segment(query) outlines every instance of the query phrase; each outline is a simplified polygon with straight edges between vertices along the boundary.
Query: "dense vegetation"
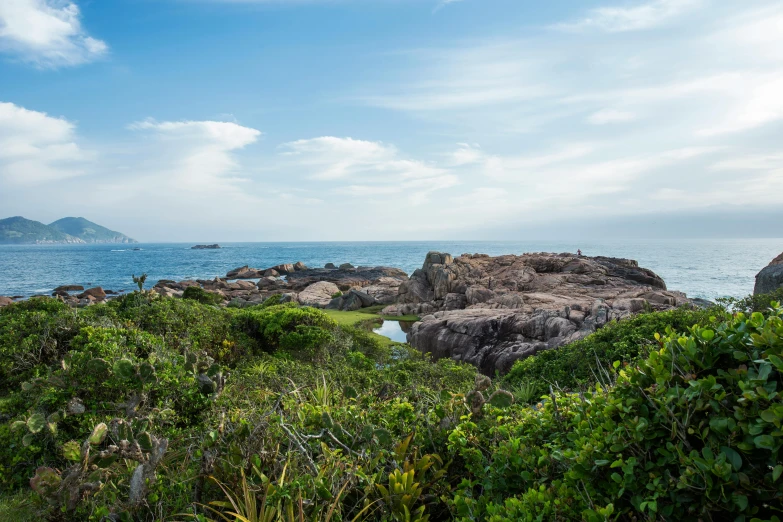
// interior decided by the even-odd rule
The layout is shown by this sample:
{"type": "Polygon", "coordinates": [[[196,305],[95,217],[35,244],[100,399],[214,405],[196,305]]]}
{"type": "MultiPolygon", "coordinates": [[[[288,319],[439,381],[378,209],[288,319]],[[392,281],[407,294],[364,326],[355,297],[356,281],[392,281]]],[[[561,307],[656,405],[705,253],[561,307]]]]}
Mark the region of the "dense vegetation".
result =
{"type": "Polygon", "coordinates": [[[749,313],[679,311],[646,315],[609,327],[580,342],[519,364],[506,378],[493,382],[470,367],[443,360],[434,363],[405,345],[386,344],[334,314],[272,301],[244,309],[221,308],[192,299],[162,299],[151,293],[137,292],[106,304],[75,311],[52,299],[33,299],[0,310],[0,520],[226,520],[233,521],[374,520],[417,521],[456,520],[778,520],[783,502],[783,427],[783,308],[767,306],[749,313]]]}

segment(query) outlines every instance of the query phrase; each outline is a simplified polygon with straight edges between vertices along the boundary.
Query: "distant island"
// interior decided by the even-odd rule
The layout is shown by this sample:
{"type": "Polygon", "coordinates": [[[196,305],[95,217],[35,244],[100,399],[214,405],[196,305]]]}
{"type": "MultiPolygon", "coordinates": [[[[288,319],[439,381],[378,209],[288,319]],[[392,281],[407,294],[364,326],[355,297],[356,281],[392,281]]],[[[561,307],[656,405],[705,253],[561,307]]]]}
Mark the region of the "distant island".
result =
{"type": "Polygon", "coordinates": [[[206,249],[219,249],[221,248],[219,244],[199,244],[201,245],[196,245],[190,248],[193,249],[201,249],[199,250],[206,249]]]}
{"type": "Polygon", "coordinates": [[[121,233],[109,229],[92,222],[82,217],[65,217],[47,225],[37,221],[27,219],[20,216],[16,216],[0,220],[0,244],[75,244],[98,243],[137,243],[137,241],[121,233]]]}

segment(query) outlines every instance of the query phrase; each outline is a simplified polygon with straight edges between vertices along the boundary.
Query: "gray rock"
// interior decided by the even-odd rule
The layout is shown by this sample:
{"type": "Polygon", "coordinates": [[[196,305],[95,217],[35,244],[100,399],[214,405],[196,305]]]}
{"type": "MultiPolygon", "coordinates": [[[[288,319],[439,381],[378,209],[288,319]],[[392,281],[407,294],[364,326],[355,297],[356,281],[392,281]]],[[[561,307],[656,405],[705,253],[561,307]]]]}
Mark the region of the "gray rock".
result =
{"type": "Polygon", "coordinates": [[[770,293],[775,291],[783,287],[783,252],[766,267],[759,272],[756,277],[756,281],[754,289],[754,295],[770,293]]]}
{"type": "Polygon", "coordinates": [[[11,298],[3,296],[0,296],[0,307],[8,306],[14,302],[11,298]]]}
{"type": "Polygon", "coordinates": [[[333,263],[329,262],[331,263],[326,263],[324,267],[326,269],[337,269],[337,266],[333,263]]]}
{"type": "Polygon", "coordinates": [[[339,266],[339,269],[344,270],[348,270],[356,268],[350,263],[344,263],[339,266]]]}
{"type": "Polygon", "coordinates": [[[263,276],[266,277],[278,277],[281,275],[274,269],[271,269],[271,268],[264,271],[263,276]]]}
{"type": "Polygon", "coordinates": [[[308,270],[308,268],[305,264],[300,261],[298,261],[293,265],[294,271],[298,271],[296,272],[308,270]]]}
{"type": "Polygon", "coordinates": [[[333,283],[325,281],[320,281],[312,284],[299,293],[299,301],[302,305],[323,308],[330,304],[333,298],[332,296],[340,291],[339,287],[333,283]]]}
{"type": "Polygon", "coordinates": [[[62,285],[54,289],[54,293],[79,291],[80,292],[85,290],[83,286],[79,285],[62,285]]]}
{"type": "Polygon", "coordinates": [[[254,279],[258,278],[263,277],[263,271],[258,269],[248,267],[246,264],[245,266],[236,268],[232,270],[227,273],[225,279],[254,279]]]}

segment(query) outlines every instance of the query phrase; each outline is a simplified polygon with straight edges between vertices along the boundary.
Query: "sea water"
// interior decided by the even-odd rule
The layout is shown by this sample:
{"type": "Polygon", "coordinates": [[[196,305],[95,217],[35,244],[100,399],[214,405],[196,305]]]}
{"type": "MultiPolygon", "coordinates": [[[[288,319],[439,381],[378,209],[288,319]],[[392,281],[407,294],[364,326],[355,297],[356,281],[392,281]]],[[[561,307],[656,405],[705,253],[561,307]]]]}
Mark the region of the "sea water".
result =
{"type": "Polygon", "coordinates": [[[682,291],[693,297],[712,299],[728,296],[743,297],[752,292],[756,273],[783,251],[783,239],[679,239],[669,240],[557,241],[491,241],[353,242],[230,243],[217,250],[192,250],[190,244],[142,244],[46,245],[0,246],[0,296],[27,296],[51,293],[55,287],[65,284],[79,284],[86,287],[99,286],[116,291],[131,291],[134,287],[132,275],[148,274],[147,288],[161,279],[211,279],[239,266],[248,265],[255,268],[265,268],[280,264],[301,261],[311,267],[323,267],[325,263],[398,267],[409,273],[421,266],[428,251],[448,252],[456,256],[463,253],[518,254],[529,252],[576,252],[579,248],[586,257],[599,255],[636,259],[642,267],[650,268],[664,279],[669,289],[682,291]]]}

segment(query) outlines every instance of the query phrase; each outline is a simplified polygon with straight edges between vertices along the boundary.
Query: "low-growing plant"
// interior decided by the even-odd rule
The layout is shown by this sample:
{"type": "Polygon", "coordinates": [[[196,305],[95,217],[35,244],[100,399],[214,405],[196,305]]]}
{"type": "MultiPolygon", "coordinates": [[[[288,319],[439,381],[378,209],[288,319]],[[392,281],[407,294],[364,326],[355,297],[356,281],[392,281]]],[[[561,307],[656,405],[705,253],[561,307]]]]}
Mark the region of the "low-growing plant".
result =
{"type": "Polygon", "coordinates": [[[223,297],[220,295],[215,293],[209,292],[198,286],[188,286],[183,293],[183,299],[193,300],[206,305],[216,305],[223,302],[223,297]]]}

